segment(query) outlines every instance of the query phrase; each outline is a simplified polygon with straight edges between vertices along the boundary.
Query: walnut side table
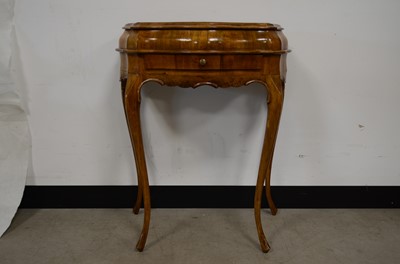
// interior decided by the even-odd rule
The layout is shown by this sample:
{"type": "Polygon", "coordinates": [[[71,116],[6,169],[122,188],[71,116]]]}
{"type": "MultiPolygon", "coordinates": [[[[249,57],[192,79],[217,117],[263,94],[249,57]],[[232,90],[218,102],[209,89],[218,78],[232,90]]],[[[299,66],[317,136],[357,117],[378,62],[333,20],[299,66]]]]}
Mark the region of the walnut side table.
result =
{"type": "Polygon", "coordinates": [[[256,226],[262,251],[267,253],[270,248],[263,231],[261,222],[260,209],[264,183],[266,191],[267,200],[272,214],[276,214],[277,210],[271,197],[270,186],[271,166],[284,97],[284,89],[286,70],[286,55],[289,51],[287,41],[279,25],[267,23],[223,23],[191,22],[173,22],[171,23],[142,23],[128,24],[124,26],[125,30],[119,41],[119,49],[121,60],[121,80],[123,103],[130,134],[137,170],[138,182],[138,192],[136,201],[133,211],[137,215],[143,200],[144,204],[144,221],[141,234],[136,246],[137,250],[142,251],[145,245],[149,228],[151,206],[149,184],[143,144],[140,119],[141,87],[147,82],[152,81],[168,86],[191,87],[195,88],[202,85],[210,85],[216,88],[238,87],[248,85],[255,82],[263,84],[267,91],[268,115],[254,199],[254,209],[256,226]]]}

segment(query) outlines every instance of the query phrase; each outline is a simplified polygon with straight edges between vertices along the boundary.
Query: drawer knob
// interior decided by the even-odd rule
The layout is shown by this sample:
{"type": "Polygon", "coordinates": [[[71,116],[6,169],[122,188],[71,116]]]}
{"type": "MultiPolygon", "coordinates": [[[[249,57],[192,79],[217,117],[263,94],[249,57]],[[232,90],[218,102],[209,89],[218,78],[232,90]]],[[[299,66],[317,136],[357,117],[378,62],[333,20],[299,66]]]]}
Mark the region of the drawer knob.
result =
{"type": "Polygon", "coordinates": [[[203,58],[199,60],[199,64],[202,66],[206,65],[207,62],[206,59],[203,58]]]}

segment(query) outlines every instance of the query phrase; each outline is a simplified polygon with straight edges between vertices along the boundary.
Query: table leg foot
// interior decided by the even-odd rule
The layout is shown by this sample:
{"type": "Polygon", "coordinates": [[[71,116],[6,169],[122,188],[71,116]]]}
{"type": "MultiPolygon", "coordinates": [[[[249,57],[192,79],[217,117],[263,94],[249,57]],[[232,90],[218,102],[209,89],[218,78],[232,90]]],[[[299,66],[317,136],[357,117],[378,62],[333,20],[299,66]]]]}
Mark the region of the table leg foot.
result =
{"type": "Polygon", "coordinates": [[[136,245],[136,249],[140,252],[142,252],[144,249],[147,238],[147,234],[145,237],[142,233],[136,245]]]}
{"type": "Polygon", "coordinates": [[[263,189],[262,182],[258,181],[258,183],[256,187],[255,202],[254,211],[255,215],[255,219],[258,236],[260,245],[262,252],[267,253],[270,249],[270,247],[265,236],[262,226],[261,217],[261,212],[260,214],[261,209],[261,205],[262,189],[263,189]]]}
{"type": "Polygon", "coordinates": [[[278,209],[275,207],[271,207],[270,205],[270,208],[271,214],[275,216],[277,213],[278,209]]]}
{"type": "Polygon", "coordinates": [[[267,180],[266,182],[266,187],[265,185],[266,195],[267,201],[272,215],[276,215],[278,210],[276,206],[275,205],[274,201],[273,201],[271,192],[269,182],[267,184],[267,180]]]}
{"type": "Polygon", "coordinates": [[[270,246],[265,238],[262,240],[260,240],[260,243],[261,249],[263,253],[268,253],[270,249],[270,246]]]}

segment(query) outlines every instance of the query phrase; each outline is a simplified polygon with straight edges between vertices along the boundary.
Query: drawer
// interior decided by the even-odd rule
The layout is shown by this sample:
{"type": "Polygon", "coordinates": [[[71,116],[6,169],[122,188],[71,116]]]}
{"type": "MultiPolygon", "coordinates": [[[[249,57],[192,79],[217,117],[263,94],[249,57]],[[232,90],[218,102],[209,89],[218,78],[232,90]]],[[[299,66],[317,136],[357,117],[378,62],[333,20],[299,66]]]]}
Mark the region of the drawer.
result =
{"type": "Polygon", "coordinates": [[[225,55],[209,55],[197,54],[193,55],[169,54],[146,54],[144,57],[145,68],[152,70],[254,70],[261,69],[263,64],[263,55],[235,55],[231,54],[225,55]]]}
{"type": "Polygon", "coordinates": [[[182,54],[177,55],[151,54],[145,54],[144,57],[144,62],[146,69],[161,70],[219,70],[221,62],[221,55],[180,55],[182,54]]]}

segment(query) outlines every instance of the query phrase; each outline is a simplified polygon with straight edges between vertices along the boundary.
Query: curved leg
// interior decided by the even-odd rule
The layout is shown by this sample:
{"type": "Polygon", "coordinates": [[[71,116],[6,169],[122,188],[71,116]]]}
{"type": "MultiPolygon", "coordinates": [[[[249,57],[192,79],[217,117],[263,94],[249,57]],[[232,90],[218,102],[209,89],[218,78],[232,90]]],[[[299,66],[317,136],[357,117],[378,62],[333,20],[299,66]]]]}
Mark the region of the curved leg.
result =
{"type": "Polygon", "coordinates": [[[148,180],[146,164],[142,138],[140,119],[140,92],[142,84],[142,79],[137,75],[131,75],[128,76],[124,99],[125,111],[132,142],[136,165],[138,178],[138,198],[133,212],[137,213],[140,207],[142,197],[144,201],[144,220],[141,234],[136,246],[138,251],[143,251],[146,241],[148,233],[150,221],[150,213],[151,209],[149,184],[148,180]]]}
{"type": "MultiPolygon", "coordinates": [[[[271,138],[273,146],[272,148],[271,155],[271,160],[269,161],[267,170],[265,178],[265,184],[266,196],[269,207],[272,215],[276,215],[278,209],[277,209],[273,200],[272,197],[270,186],[271,178],[271,172],[274,152],[278,131],[281,114],[282,110],[284,96],[284,82],[279,79],[281,78],[272,78],[267,82],[273,82],[269,84],[266,84],[271,86],[273,85],[277,87],[275,88],[281,91],[282,91],[282,96],[280,105],[279,105],[276,110],[275,119],[271,122],[275,122],[276,124],[274,127],[269,130],[270,135],[271,133],[271,138]]],[[[269,104],[270,106],[270,101],[268,101],[268,111],[270,111],[269,104]]]]}
{"type": "MultiPolygon", "coordinates": [[[[140,172],[137,173],[138,187],[137,196],[135,204],[133,208],[133,212],[134,214],[138,214],[139,211],[142,203],[143,192],[142,189],[141,180],[139,176],[140,174],[140,172]]],[[[129,127],[129,122],[128,122],[126,110],[125,105],[125,95],[127,80],[127,78],[123,78],[122,80],[121,78],[121,92],[123,105],[126,119],[128,124],[128,129],[129,127]]],[[[131,141],[132,146],[133,144],[133,140],[131,131],[129,130],[131,141]]],[[[137,162],[136,155],[134,155],[135,160],[135,164],[137,164],[137,162]]],[[[137,170],[139,170],[139,168],[137,165],[137,170]]]]}
{"type": "MultiPolygon", "coordinates": [[[[261,208],[261,202],[264,182],[267,180],[267,175],[270,171],[277,130],[278,128],[281,110],[283,102],[283,90],[282,83],[279,77],[269,76],[264,84],[266,86],[268,93],[268,113],[265,133],[257,181],[254,203],[254,209],[256,225],[261,248],[264,253],[268,252],[270,248],[263,231],[260,212],[261,208]]],[[[267,187],[268,189],[269,181],[268,179],[267,187]]]]}

